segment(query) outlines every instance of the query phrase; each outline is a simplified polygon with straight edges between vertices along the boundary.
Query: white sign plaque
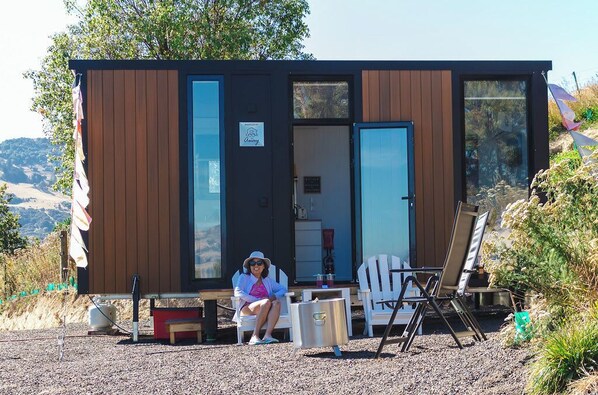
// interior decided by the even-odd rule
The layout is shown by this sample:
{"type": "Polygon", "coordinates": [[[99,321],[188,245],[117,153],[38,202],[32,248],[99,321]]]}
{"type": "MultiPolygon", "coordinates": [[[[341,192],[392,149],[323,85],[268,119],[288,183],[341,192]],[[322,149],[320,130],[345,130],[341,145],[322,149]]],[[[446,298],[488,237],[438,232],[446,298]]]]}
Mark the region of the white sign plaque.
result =
{"type": "Polygon", "coordinates": [[[264,122],[239,122],[240,142],[240,147],[264,147],[264,122]]]}

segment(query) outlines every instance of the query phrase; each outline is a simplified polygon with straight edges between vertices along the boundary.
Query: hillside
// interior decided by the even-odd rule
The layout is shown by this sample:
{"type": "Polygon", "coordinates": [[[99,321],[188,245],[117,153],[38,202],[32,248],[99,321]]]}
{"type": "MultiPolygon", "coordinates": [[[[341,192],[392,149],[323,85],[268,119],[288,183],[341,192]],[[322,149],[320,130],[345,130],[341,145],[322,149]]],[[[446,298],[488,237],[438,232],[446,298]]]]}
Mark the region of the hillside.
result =
{"type": "Polygon", "coordinates": [[[17,138],[3,141],[0,145],[0,183],[8,184],[8,192],[14,195],[10,205],[11,210],[20,215],[21,233],[26,236],[42,239],[55,227],[56,223],[63,221],[69,216],[70,208],[70,201],[68,197],[52,190],[52,186],[55,181],[53,165],[47,158],[52,153],[53,147],[47,138],[17,138]]]}

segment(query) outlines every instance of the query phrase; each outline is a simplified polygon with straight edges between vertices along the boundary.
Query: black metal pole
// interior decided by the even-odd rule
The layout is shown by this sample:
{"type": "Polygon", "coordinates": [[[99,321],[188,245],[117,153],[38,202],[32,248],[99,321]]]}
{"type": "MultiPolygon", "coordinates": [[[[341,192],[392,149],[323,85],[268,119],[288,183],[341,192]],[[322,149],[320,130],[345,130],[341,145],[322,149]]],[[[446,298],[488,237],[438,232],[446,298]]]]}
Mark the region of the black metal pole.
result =
{"type": "Polygon", "coordinates": [[[576,88],[578,95],[580,95],[580,91],[578,82],[577,78],[576,73],[574,70],[572,73],[576,87],[576,88]]]}
{"type": "Polygon", "coordinates": [[[133,342],[138,342],[138,332],[139,310],[140,293],[139,282],[139,277],[136,273],[133,277],[132,295],[133,305],[133,342]]]}
{"type": "Polygon", "coordinates": [[[68,254],[67,235],[67,231],[60,231],[61,251],[60,255],[61,259],[60,274],[60,282],[65,284],[68,280],[68,254]]]}

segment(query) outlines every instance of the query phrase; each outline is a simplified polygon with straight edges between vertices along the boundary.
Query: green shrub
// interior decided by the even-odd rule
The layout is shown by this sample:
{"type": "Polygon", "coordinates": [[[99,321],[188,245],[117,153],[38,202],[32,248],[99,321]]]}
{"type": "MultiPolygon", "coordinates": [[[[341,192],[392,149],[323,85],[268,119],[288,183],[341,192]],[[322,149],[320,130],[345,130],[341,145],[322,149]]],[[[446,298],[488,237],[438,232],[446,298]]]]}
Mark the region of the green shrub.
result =
{"type": "Polygon", "coordinates": [[[566,160],[566,167],[567,165],[572,172],[579,167],[582,163],[581,157],[577,150],[571,150],[569,151],[564,151],[556,154],[552,156],[550,162],[552,166],[562,162],[566,160]]]}
{"type": "MultiPolygon", "coordinates": [[[[495,285],[516,289],[520,293],[534,293],[540,303],[531,305],[529,312],[532,326],[533,345],[538,348],[538,357],[532,366],[528,384],[529,394],[551,394],[568,390],[577,392],[581,388],[594,388],[596,375],[598,371],[598,151],[593,154],[590,161],[583,163],[575,150],[556,155],[549,170],[540,172],[532,183],[532,192],[529,200],[521,200],[509,205],[503,215],[502,226],[508,230],[493,233],[494,238],[484,244],[483,262],[490,275],[490,282],[495,285]]],[[[522,342],[514,336],[514,324],[502,333],[510,335],[507,344],[518,345],[522,342]]]]}
{"type": "Polygon", "coordinates": [[[598,107],[594,106],[591,106],[584,109],[582,109],[582,113],[581,116],[585,121],[590,123],[594,123],[598,122],[598,107]]]}
{"type": "Polygon", "coordinates": [[[570,320],[568,324],[559,330],[552,333],[543,344],[538,356],[531,367],[531,376],[528,385],[529,394],[550,394],[563,392],[573,381],[583,378],[598,371],[598,320],[590,314],[587,319],[570,320]]]}
{"type": "Polygon", "coordinates": [[[504,236],[497,236],[485,249],[484,264],[489,273],[492,284],[525,292],[531,291],[543,296],[547,302],[549,311],[563,308],[572,312],[583,310],[598,299],[598,182],[596,178],[598,171],[598,153],[592,157],[597,161],[577,166],[565,159],[555,164],[550,170],[539,172],[532,183],[533,192],[528,200],[520,200],[508,206],[502,218],[502,226],[510,229],[504,236]],[[546,202],[541,202],[545,196],[546,202]]]}

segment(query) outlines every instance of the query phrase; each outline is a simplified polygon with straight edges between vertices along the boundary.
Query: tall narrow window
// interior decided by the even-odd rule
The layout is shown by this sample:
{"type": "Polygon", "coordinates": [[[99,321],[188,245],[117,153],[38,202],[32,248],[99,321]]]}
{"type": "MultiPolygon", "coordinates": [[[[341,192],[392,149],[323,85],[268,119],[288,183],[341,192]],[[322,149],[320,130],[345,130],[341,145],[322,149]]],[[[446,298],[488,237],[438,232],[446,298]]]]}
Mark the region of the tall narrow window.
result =
{"type": "Polygon", "coordinates": [[[527,86],[526,81],[514,80],[487,80],[485,81],[465,81],[464,86],[465,154],[465,170],[467,202],[480,205],[484,209],[492,209],[493,217],[497,220],[507,204],[528,196],[528,131],[527,86]]]}
{"type": "Polygon", "coordinates": [[[194,275],[195,279],[220,278],[222,274],[221,211],[221,166],[220,147],[222,118],[221,105],[221,80],[195,80],[191,81],[193,154],[193,199],[194,221],[194,275]]]}

